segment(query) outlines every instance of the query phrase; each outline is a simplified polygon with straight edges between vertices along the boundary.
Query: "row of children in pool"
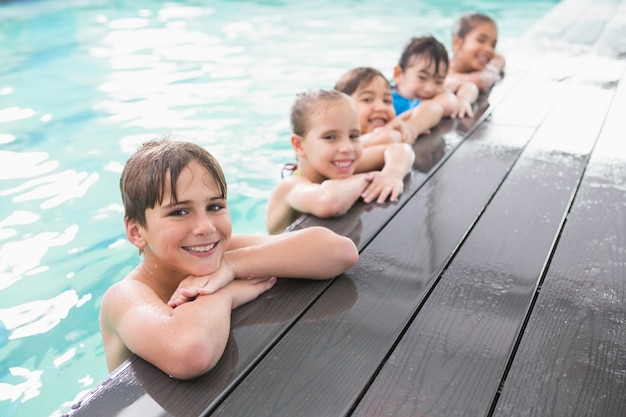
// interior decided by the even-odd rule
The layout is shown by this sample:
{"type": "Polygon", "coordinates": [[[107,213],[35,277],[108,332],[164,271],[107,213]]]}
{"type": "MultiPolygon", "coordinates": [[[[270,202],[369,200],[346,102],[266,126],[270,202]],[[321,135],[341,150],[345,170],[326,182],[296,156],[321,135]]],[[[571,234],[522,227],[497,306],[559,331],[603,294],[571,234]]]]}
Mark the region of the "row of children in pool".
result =
{"type": "Polygon", "coordinates": [[[292,146],[296,154],[297,164],[291,164],[292,174],[280,182],[271,195],[267,209],[266,227],[270,234],[280,233],[305,212],[321,217],[330,217],[344,214],[360,197],[365,202],[395,200],[402,191],[404,178],[412,168],[415,155],[411,146],[418,136],[428,131],[440,122],[443,117],[473,117],[472,106],[481,90],[489,89],[502,75],[504,68],[504,58],[496,53],[497,29],[495,22],[486,15],[474,13],[460,17],[453,32],[453,59],[449,62],[445,46],[431,36],[411,38],[394,69],[392,85],[381,72],[373,68],[361,67],[349,71],[339,79],[332,90],[312,90],[298,95],[291,109],[292,146]]]}
{"type": "Polygon", "coordinates": [[[457,84],[449,89],[444,88],[448,62],[444,47],[432,38],[416,38],[411,41],[394,72],[394,90],[379,71],[369,68],[359,68],[349,72],[339,80],[335,90],[319,90],[298,95],[292,108],[292,142],[298,161],[291,175],[280,182],[271,197],[268,207],[268,236],[232,235],[232,227],[226,201],[227,185],[219,163],[203,148],[190,142],[164,139],[151,141],[141,146],[127,161],[120,180],[127,240],[138,248],[142,258],[141,264],[125,278],[108,289],[101,302],[100,323],[107,364],[110,371],[135,354],[176,378],[192,378],[212,369],[223,353],[229,336],[231,310],[254,299],[274,285],[277,277],[324,279],[335,277],[356,264],[359,254],[354,242],[323,227],[313,227],[280,234],[296,217],[305,212],[326,216],[342,214],[360,197],[366,202],[395,200],[402,191],[404,176],[410,171],[414,156],[410,143],[440,121],[441,115],[460,116],[471,113],[471,107],[458,106],[458,99],[450,93],[468,80],[475,79],[474,88],[488,89],[502,75],[503,61],[494,51],[497,34],[495,23],[485,15],[473,14],[461,18],[454,40],[454,55],[450,67],[451,82],[457,84]],[[400,94],[409,107],[422,100],[421,104],[404,112],[395,111],[392,104],[400,94]],[[445,111],[446,102],[456,104],[445,111]]]}

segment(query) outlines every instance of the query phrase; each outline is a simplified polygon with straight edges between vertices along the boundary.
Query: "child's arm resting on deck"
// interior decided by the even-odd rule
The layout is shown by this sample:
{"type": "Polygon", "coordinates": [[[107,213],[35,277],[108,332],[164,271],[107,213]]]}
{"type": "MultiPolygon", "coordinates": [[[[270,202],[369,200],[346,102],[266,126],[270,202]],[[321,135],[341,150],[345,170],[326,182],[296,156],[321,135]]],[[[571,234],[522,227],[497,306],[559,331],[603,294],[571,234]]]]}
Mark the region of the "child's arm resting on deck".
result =
{"type": "MultiPolygon", "coordinates": [[[[364,201],[368,203],[375,200],[379,203],[384,203],[388,198],[392,201],[397,201],[399,195],[402,193],[404,185],[404,178],[411,170],[415,159],[415,155],[411,145],[404,143],[395,143],[383,147],[383,153],[384,165],[380,172],[373,172],[374,176],[371,182],[361,195],[364,201]]],[[[364,152],[363,157],[365,163],[371,157],[364,152]]],[[[371,149],[376,150],[373,146],[371,149]]]]}
{"type": "Polygon", "coordinates": [[[238,249],[230,250],[225,254],[225,258],[234,268],[238,277],[244,278],[270,276],[315,279],[327,279],[335,277],[346,271],[357,263],[359,256],[357,247],[350,238],[340,235],[327,228],[319,226],[313,226],[307,228],[277,235],[265,236],[244,236],[240,238],[255,242],[253,245],[245,245],[238,249]]]}
{"type": "Polygon", "coordinates": [[[101,306],[100,322],[109,372],[114,369],[133,353],[175,378],[186,379],[200,375],[213,368],[223,353],[229,336],[231,310],[256,298],[275,284],[276,278],[261,278],[250,280],[236,280],[213,294],[198,298],[174,309],[163,302],[155,293],[142,283],[126,279],[111,287],[104,296],[101,306]]]}
{"type": "Polygon", "coordinates": [[[337,276],[356,264],[359,256],[358,251],[353,241],[324,227],[312,227],[278,235],[263,236],[241,235],[233,237],[232,249],[225,253],[219,270],[210,275],[199,277],[189,277],[182,281],[168,302],[170,306],[175,307],[191,300],[200,295],[207,295],[216,291],[235,278],[283,277],[288,278],[327,279],[337,276]]]}
{"type": "Polygon", "coordinates": [[[354,204],[359,199],[361,194],[371,180],[372,176],[368,173],[362,173],[360,174],[355,174],[347,178],[339,179],[328,179],[319,184],[308,182],[302,182],[294,186],[286,195],[286,200],[288,205],[299,212],[311,214],[321,218],[337,217],[346,213],[354,204]]]}
{"type": "Polygon", "coordinates": [[[407,140],[411,134],[407,134],[403,126],[394,126],[390,124],[380,127],[379,127],[368,133],[361,135],[360,139],[364,147],[383,144],[394,143],[399,143],[407,140]]]}
{"type": "Polygon", "coordinates": [[[403,131],[403,137],[403,141],[410,144],[414,143],[418,136],[430,132],[430,129],[439,124],[443,116],[444,108],[442,104],[433,100],[423,100],[418,106],[399,115],[388,124],[398,129],[403,131]],[[408,140],[404,140],[404,135],[408,136],[408,140]],[[404,132],[409,132],[407,135],[404,132]]]}
{"type": "Polygon", "coordinates": [[[475,116],[472,109],[472,105],[476,100],[478,96],[479,92],[478,86],[472,82],[464,82],[459,85],[455,91],[458,101],[457,108],[451,115],[452,118],[459,117],[457,118],[472,117],[475,116]]]}
{"type": "Polygon", "coordinates": [[[479,91],[487,91],[503,78],[505,65],[506,62],[504,56],[496,54],[489,62],[483,70],[466,73],[450,72],[446,77],[446,85],[454,90],[461,84],[467,82],[473,82],[478,87],[479,91]]]}

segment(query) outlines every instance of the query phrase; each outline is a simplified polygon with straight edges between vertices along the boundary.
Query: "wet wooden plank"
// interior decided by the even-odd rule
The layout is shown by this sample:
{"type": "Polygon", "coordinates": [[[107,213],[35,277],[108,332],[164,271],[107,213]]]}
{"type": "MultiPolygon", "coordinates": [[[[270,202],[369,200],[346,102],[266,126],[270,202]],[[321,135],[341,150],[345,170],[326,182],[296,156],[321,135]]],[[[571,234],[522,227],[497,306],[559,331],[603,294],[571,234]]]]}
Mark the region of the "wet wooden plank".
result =
{"type": "Polygon", "coordinates": [[[356,302],[344,311],[316,321],[312,316],[326,309],[333,299],[339,299],[332,285],[290,331],[212,415],[298,415],[302,416],[343,415],[350,409],[423,299],[462,240],[494,193],[532,134],[533,129],[499,127],[485,123],[469,137],[389,222],[363,251],[359,263],[346,276],[355,282],[356,302]]]}
{"type": "MultiPolygon", "coordinates": [[[[580,78],[570,81],[520,159],[403,337],[354,412],[354,416],[377,415],[410,416],[419,415],[476,416],[489,414],[535,295],[536,290],[554,246],[612,99],[613,91],[600,88],[580,78]],[[580,106],[578,99],[583,96],[594,106],[580,106]]],[[[497,107],[492,116],[497,119],[497,107]]]]}
{"type": "Polygon", "coordinates": [[[626,148],[624,141],[626,133],[623,117],[626,106],[626,82],[622,79],[608,117],[589,164],[543,284],[498,402],[495,416],[537,416],[556,415],[579,416],[626,416],[626,287],[626,244],[624,232],[626,228],[626,148]]]}

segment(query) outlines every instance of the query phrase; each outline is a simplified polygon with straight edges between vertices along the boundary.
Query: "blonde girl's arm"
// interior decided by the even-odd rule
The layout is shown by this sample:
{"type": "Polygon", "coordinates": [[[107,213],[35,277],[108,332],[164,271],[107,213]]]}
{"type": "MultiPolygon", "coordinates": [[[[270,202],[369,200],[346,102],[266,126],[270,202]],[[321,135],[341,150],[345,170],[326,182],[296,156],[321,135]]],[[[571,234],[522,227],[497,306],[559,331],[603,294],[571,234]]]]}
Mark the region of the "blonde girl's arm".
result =
{"type": "Polygon", "coordinates": [[[381,172],[386,175],[401,180],[411,171],[415,158],[415,154],[412,147],[407,144],[404,143],[400,144],[392,144],[387,147],[384,152],[384,159],[385,163],[381,172]]]}
{"type": "Polygon", "coordinates": [[[405,143],[401,144],[392,144],[384,147],[383,152],[384,165],[379,173],[374,173],[373,179],[361,196],[366,203],[376,200],[379,203],[383,203],[388,198],[395,202],[402,192],[404,185],[404,177],[411,171],[415,157],[412,147],[405,143]]]}
{"type": "Polygon", "coordinates": [[[371,175],[367,173],[360,173],[341,179],[328,179],[319,184],[310,182],[307,179],[297,178],[298,183],[293,185],[285,197],[287,204],[293,209],[302,213],[308,213],[321,218],[326,218],[339,216],[345,214],[360,197],[361,193],[367,186],[371,180],[371,175]]]}

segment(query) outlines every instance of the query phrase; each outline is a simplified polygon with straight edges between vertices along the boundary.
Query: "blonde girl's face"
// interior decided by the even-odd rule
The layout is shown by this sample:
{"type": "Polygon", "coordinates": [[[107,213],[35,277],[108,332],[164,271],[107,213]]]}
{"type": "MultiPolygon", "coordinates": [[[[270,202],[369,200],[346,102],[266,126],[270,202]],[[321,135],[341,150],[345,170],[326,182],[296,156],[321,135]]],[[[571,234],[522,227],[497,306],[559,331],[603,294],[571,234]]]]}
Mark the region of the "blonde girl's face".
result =
{"type": "Polygon", "coordinates": [[[409,99],[426,100],[431,98],[444,91],[444,83],[446,75],[446,69],[444,65],[440,65],[437,72],[434,59],[430,59],[422,56],[415,56],[410,59],[408,67],[403,70],[397,65],[394,70],[394,80],[396,84],[397,92],[404,97],[409,99]]]}
{"type": "Polygon", "coordinates": [[[338,179],[350,177],[354,172],[358,161],[362,155],[363,149],[360,139],[360,133],[359,120],[353,103],[342,100],[315,109],[309,118],[309,130],[304,137],[299,137],[299,149],[295,149],[299,160],[306,160],[306,164],[312,168],[317,175],[317,182],[321,182],[326,179],[338,179]]]}
{"type": "Polygon", "coordinates": [[[183,277],[189,275],[200,276],[210,274],[219,268],[222,258],[230,243],[232,228],[228,207],[225,199],[220,194],[215,180],[205,167],[193,160],[180,174],[176,183],[177,202],[172,201],[168,183],[164,194],[162,204],[146,211],[146,228],[136,225],[140,238],[134,244],[144,251],[144,264],[157,266],[157,270],[172,276],[183,277]]]}
{"type": "Polygon", "coordinates": [[[395,111],[393,105],[393,99],[390,85],[387,80],[380,76],[375,76],[369,83],[360,85],[352,95],[356,105],[362,134],[369,133],[378,127],[382,127],[392,120],[395,116],[395,111]]]}
{"type": "Polygon", "coordinates": [[[455,61],[465,72],[480,71],[484,69],[490,60],[494,57],[497,40],[497,28],[493,23],[487,22],[478,23],[462,40],[455,36],[453,40],[453,48],[455,61]]]}

